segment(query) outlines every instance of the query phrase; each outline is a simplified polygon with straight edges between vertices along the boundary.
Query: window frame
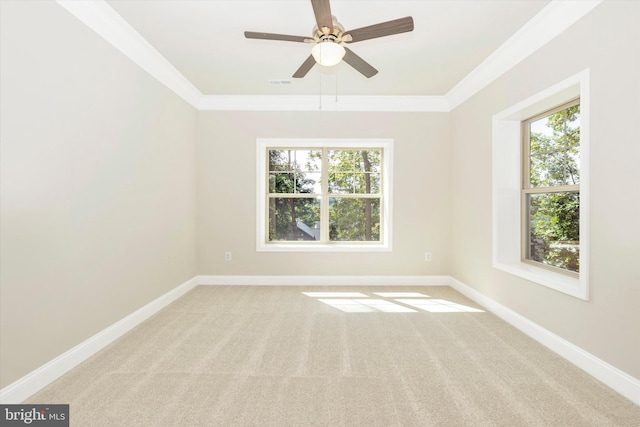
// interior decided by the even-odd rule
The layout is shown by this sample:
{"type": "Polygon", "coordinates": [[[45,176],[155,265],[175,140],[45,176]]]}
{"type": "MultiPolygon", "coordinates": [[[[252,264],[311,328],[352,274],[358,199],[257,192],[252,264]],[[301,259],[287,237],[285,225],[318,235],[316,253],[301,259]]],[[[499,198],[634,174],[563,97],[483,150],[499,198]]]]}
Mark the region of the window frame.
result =
{"type": "MultiPolygon", "coordinates": [[[[257,138],[256,173],[256,250],[273,252],[363,252],[391,251],[392,247],[392,189],[393,167],[393,140],[385,138],[355,139],[303,138],[296,139],[289,138],[257,138]],[[269,241],[268,236],[269,229],[268,206],[269,201],[268,184],[269,177],[268,154],[269,149],[353,149],[360,150],[365,149],[382,150],[381,174],[380,183],[381,188],[380,195],[372,197],[380,200],[380,241],[269,241]]],[[[328,226],[329,222],[328,205],[328,198],[335,197],[344,197],[371,198],[371,195],[358,194],[354,196],[350,195],[328,193],[327,181],[328,164],[323,164],[323,193],[325,197],[319,196],[321,203],[321,222],[324,226],[323,236],[328,240],[328,226]]]]}
{"type": "Polygon", "coordinates": [[[590,129],[590,69],[585,69],[495,114],[492,120],[492,258],[494,268],[529,281],[583,300],[589,300],[589,151],[590,129]],[[522,179],[522,121],[568,102],[576,98],[580,99],[580,227],[580,271],[577,276],[539,266],[522,260],[522,226],[521,219],[523,206],[521,201],[522,179]]]}
{"type": "Polygon", "coordinates": [[[521,258],[522,262],[541,268],[544,268],[557,273],[568,275],[575,278],[579,278],[579,272],[576,272],[536,261],[528,257],[529,236],[529,227],[528,220],[529,212],[527,204],[527,196],[533,194],[576,193],[580,196],[580,183],[572,185],[561,185],[542,187],[532,187],[530,181],[530,144],[531,140],[530,129],[530,124],[534,122],[569,108],[573,106],[580,105],[580,98],[577,97],[569,101],[528,118],[522,121],[522,160],[521,221],[521,258]]]}

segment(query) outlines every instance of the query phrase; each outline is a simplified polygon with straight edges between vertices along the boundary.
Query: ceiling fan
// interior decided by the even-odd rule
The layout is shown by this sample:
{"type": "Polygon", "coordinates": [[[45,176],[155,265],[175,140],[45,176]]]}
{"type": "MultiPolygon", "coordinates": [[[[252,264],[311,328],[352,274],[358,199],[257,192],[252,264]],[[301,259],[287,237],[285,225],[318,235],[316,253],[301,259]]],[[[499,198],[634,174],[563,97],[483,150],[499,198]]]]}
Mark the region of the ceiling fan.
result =
{"type": "Polygon", "coordinates": [[[413,17],[406,17],[347,31],[343,27],[331,13],[330,0],[311,0],[312,5],[317,25],[313,28],[312,37],[308,37],[245,31],[245,38],[310,43],[315,43],[311,54],[303,63],[293,75],[294,79],[304,77],[316,62],[326,66],[334,65],[343,60],[367,78],[371,77],[378,73],[376,69],[342,44],[351,43],[412,31],[414,28],[413,17]]]}

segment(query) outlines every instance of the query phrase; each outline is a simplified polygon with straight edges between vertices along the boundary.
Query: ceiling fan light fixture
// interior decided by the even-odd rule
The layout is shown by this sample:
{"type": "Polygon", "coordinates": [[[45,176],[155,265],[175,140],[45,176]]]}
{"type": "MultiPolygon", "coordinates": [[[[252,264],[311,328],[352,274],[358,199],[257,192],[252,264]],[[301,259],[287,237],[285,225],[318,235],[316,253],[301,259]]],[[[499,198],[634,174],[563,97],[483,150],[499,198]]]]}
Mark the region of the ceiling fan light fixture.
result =
{"type": "Polygon", "coordinates": [[[332,66],[338,64],[344,56],[346,52],[343,46],[331,40],[327,40],[316,44],[312,49],[312,56],[318,64],[325,66],[332,66]]]}

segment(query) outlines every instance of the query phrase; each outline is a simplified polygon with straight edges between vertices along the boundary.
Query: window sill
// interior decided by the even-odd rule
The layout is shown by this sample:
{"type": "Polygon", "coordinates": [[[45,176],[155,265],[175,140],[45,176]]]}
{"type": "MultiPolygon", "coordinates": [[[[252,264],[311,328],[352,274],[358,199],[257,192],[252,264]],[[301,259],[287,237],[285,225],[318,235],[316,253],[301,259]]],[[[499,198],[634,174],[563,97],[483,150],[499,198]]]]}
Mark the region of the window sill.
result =
{"type": "Polygon", "coordinates": [[[494,262],[494,268],[504,271],[530,281],[547,287],[584,300],[588,300],[587,288],[579,277],[573,277],[567,274],[559,273],[533,265],[521,262],[508,263],[500,262],[494,262]]]}
{"type": "Polygon", "coordinates": [[[258,243],[256,250],[259,252],[339,252],[387,252],[391,251],[391,246],[383,244],[307,244],[285,243],[258,243]]]}

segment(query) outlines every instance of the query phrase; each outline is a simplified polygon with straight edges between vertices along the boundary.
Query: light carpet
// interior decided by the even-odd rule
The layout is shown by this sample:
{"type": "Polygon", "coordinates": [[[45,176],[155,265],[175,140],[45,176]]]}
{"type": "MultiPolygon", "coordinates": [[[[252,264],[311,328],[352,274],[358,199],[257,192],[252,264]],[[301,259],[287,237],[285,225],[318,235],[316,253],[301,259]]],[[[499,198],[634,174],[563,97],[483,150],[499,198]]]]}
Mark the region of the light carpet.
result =
{"type": "Polygon", "coordinates": [[[446,287],[353,287],[199,286],[26,401],[30,403],[69,403],[71,426],[134,426],[138,427],[207,426],[596,426],[640,427],[640,407],[617,393],[450,288],[446,287]],[[405,292],[423,294],[427,297],[387,294],[405,292]],[[307,294],[303,292],[338,292],[332,295],[307,294]],[[345,296],[342,292],[357,292],[363,296],[345,296]]]}

